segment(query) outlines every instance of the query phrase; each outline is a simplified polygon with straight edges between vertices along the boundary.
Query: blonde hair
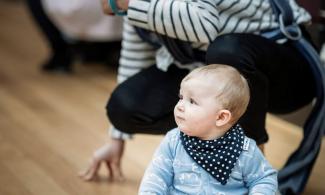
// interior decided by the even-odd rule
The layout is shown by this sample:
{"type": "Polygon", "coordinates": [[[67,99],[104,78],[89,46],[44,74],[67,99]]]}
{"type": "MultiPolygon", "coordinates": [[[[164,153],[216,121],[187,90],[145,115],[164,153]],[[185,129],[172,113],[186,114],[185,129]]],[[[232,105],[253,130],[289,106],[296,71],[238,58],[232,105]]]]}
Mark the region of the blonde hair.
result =
{"type": "Polygon", "coordinates": [[[231,122],[234,123],[243,115],[247,108],[249,102],[250,96],[249,87],[246,79],[234,68],[228,65],[214,64],[211,65],[203,66],[195,69],[188,74],[183,80],[182,82],[186,81],[193,77],[198,76],[205,76],[202,78],[211,78],[215,81],[217,94],[216,98],[217,98],[220,103],[223,107],[231,112],[232,118],[231,122]]]}

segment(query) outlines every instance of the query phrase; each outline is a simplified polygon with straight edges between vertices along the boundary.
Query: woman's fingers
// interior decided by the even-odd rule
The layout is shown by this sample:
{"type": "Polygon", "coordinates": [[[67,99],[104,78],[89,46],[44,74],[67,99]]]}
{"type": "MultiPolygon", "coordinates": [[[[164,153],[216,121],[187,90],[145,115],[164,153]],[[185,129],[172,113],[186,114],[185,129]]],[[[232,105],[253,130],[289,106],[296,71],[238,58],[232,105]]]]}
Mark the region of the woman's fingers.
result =
{"type": "Polygon", "coordinates": [[[113,14],[113,12],[108,2],[108,0],[101,0],[102,8],[102,9],[105,14],[109,14],[109,15],[113,14]]]}
{"type": "Polygon", "coordinates": [[[109,176],[111,180],[116,181],[124,181],[125,179],[122,173],[121,169],[120,164],[110,162],[106,162],[107,167],[109,171],[109,176]]]}
{"type": "Polygon", "coordinates": [[[93,158],[90,164],[86,170],[79,174],[79,175],[83,180],[88,181],[92,180],[96,177],[101,164],[101,162],[96,160],[93,158]]]}

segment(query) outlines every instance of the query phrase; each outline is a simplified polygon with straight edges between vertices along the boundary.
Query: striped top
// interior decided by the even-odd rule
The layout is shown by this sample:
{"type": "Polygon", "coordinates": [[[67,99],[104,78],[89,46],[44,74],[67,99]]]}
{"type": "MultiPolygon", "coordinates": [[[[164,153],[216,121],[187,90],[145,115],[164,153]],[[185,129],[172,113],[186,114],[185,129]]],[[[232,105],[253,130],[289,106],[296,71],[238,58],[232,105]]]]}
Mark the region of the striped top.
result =
{"type": "MultiPolygon", "coordinates": [[[[133,26],[139,27],[191,43],[192,47],[199,50],[206,51],[209,44],[219,35],[233,33],[251,33],[258,34],[264,30],[277,28],[279,25],[270,5],[269,0],[130,0],[127,16],[124,19],[124,25],[121,55],[118,73],[118,83],[122,82],[129,77],[149,66],[157,64],[160,69],[165,70],[173,63],[178,64],[164,46],[156,50],[149,44],[143,41],[137,34],[133,26]]],[[[294,20],[299,24],[310,22],[311,17],[306,10],[297,5],[294,0],[289,0],[291,6],[293,10],[294,20]]],[[[121,137],[119,132],[112,132],[112,136],[116,138],[121,137]]],[[[192,68],[203,64],[194,62],[191,66],[186,66],[192,68]]],[[[123,138],[128,137],[124,135],[123,138]]]]}

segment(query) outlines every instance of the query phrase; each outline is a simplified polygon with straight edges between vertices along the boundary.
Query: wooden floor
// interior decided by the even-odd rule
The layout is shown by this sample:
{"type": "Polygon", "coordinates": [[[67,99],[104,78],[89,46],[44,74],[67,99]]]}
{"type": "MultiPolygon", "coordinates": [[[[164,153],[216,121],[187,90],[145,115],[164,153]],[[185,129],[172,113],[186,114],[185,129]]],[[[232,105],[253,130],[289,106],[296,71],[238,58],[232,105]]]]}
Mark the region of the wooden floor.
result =
{"type": "MultiPolygon", "coordinates": [[[[64,75],[50,75],[41,73],[38,66],[46,57],[48,51],[41,35],[37,30],[31,20],[23,3],[0,0],[0,20],[1,24],[0,37],[0,195],[84,195],[95,195],[119,194],[123,195],[136,194],[138,185],[146,165],[150,159],[153,151],[162,136],[138,136],[127,144],[123,167],[127,180],[121,183],[112,183],[108,182],[104,169],[101,170],[101,178],[96,182],[83,182],[77,176],[78,171],[86,167],[88,159],[94,150],[108,140],[107,131],[109,124],[106,118],[104,106],[115,85],[115,70],[95,64],[84,65],[76,64],[76,73],[70,76],[64,75]]],[[[269,116],[267,125],[271,138],[266,150],[267,157],[275,167],[280,168],[288,156],[298,144],[301,134],[299,128],[273,116],[269,116]]],[[[325,174],[325,151],[324,145],[308,184],[305,194],[316,195],[325,194],[324,178],[325,174]]]]}

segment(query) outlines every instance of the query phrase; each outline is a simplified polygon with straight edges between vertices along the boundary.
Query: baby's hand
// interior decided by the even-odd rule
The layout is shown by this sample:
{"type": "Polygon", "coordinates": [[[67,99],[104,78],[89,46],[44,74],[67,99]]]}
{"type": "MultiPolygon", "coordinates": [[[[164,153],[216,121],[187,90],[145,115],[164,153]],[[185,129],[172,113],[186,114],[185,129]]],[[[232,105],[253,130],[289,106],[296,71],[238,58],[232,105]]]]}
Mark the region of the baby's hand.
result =
{"type": "Polygon", "coordinates": [[[109,174],[109,178],[112,180],[119,181],[123,181],[124,177],[121,170],[121,162],[124,149],[124,140],[112,139],[111,143],[110,144],[106,144],[95,151],[90,163],[87,169],[79,174],[79,175],[83,180],[88,181],[92,180],[97,176],[98,172],[99,169],[102,163],[105,163],[107,167],[109,174]]]}

